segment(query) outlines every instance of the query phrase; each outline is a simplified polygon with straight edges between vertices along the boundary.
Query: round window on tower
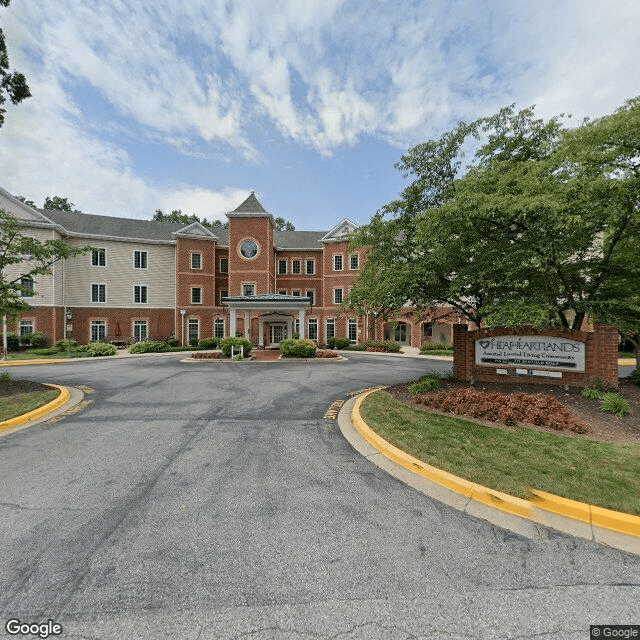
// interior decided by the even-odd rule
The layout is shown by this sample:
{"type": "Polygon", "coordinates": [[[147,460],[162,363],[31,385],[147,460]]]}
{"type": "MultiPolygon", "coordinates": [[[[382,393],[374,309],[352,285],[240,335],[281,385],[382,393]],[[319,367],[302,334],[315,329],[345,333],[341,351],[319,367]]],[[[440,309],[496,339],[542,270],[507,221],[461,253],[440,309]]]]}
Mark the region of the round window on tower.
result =
{"type": "Polygon", "coordinates": [[[257,243],[253,240],[244,240],[240,246],[240,252],[243,257],[247,259],[252,259],[256,257],[258,253],[258,247],[257,243]]]}

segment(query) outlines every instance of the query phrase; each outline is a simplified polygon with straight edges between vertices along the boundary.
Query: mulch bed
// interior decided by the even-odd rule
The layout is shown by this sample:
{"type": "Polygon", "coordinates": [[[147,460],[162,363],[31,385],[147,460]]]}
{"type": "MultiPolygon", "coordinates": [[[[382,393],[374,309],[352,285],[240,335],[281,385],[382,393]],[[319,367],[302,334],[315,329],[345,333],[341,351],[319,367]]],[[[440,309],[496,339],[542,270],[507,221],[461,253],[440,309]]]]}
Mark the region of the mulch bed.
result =
{"type": "MultiPolygon", "coordinates": [[[[619,393],[629,401],[631,413],[622,418],[601,411],[600,401],[583,398],[579,389],[571,388],[567,391],[562,387],[527,384],[479,383],[472,387],[465,383],[449,380],[442,380],[443,391],[466,388],[491,392],[495,391],[506,394],[518,393],[537,394],[548,394],[559,401],[576,420],[586,424],[588,431],[583,435],[578,435],[567,430],[560,433],[577,437],[594,439],[609,442],[640,444],[640,387],[626,381],[620,381],[619,393]]],[[[417,402],[419,394],[413,394],[408,391],[408,386],[412,383],[405,383],[385,388],[392,397],[416,409],[449,415],[454,415],[423,406],[417,402]]],[[[466,416],[458,416],[479,423],[506,429],[511,428],[499,421],[489,421],[466,416]]],[[[553,428],[521,421],[517,423],[536,429],[557,433],[553,428]]]]}
{"type": "Polygon", "coordinates": [[[0,380],[0,397],[8,397],[27,393],[52,391],[52,388],[44,384],[25,380],[0,380]]]}

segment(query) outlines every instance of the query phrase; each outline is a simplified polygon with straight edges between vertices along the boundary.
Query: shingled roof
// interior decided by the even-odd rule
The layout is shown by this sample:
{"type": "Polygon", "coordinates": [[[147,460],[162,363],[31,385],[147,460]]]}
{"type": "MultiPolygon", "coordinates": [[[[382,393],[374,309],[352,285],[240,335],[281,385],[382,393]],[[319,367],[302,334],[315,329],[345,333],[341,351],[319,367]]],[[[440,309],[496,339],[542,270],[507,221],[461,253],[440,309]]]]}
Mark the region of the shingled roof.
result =
{"type": "MultiPolygon", "coordinates": [[[[81,212],[57,210],[40,210],[42,214],[65,229],[71,235],[87,237],[107,237],[134,240],[143,240],[161,242],[170,242],[175,239],[174,235],[190,226],[180,223],[170,223],[81,213],[81,212]]],[[[298,231],[286,232],[275,232],[275,242],[277,247],[281,249],[322,249],[321,240],[327,232],[321,231],[298,231]]],[[[209,229],[218,237],[218,246],[224,247],[228,246],[228,229],[219,227],[209,229]]],[[[251,199],[251,195],[245,202],[251,199]]]]}
{"type": "Polygon", "coordinates": [[[259,213],[263,214],[267,212],[262,206],[256,197],[254,192],[252,191],[248,198],[235,209],[230,213],[259,213]]]}

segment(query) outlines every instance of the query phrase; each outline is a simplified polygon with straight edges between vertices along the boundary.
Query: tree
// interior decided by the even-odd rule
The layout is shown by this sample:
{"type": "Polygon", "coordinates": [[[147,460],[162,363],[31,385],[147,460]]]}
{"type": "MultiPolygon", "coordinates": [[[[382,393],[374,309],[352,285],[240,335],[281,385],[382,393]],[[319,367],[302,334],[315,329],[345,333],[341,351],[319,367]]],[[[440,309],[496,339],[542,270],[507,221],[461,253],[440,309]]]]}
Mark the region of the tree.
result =
{"type": "Polygon", "coordinates": [[[31,200],[27,200],[24,196],[16,196],[17,199],[31,207],[36,208],[36,206],[35,202],[31,200]]]}
{"type": "Polygon", "coordinates": [[[69,201],[67,197],[54,196],[52,197],[47,196],[44,203],[43,208],[49,210],[56,210],[75,211],[73,208],[75,205],[69,201]]]}
{"type": "Polygon", "coordinates": [[[21,294],[32,293],[31,284],[34,276],[51,273],[52,266],[59,260],[85,253],[92,247],[72,248],[61,240],[48,240],[44,242],[22,234],[23,227],[18,219],[0,208],[0,314],[14,319],[29,309],[21,294]]]}
{"type": "Polygon", "coordinates": [[[274,221],[277,231],[286,231],[288,232],[295,231],[295,226],[291,222],[286,220],[282,217],[276,217],[274,221]]]}
{"type": "Polygon", "coordinates": [[[162,209],[156,209],[155,213],[152,219],[159,222],[164,222],[179,223],[187,225],[197,222],[206,227],[213,228],[228,228],[228,223],[224,223],[219,220],[214,220],[213,222],[209,222],[206,218],[201,219],[194,214],[188,214],[184,213],[179,209],[165,214],[162,209]]]}
{"type": "MultiPolygon", "coordinates": [[[[431,311],[448,304],[477,325],[557,324],[579,328],[587,314],[596,320],[619,301],[621,288],[612,286],[621,266],[620,251],[633,230],[638,228],[640,195],[638,170],[640,117],[640,100],[633,100],[613,114],[568,130],[559,117],[545,121],[535,117],[533,108],[516,111],[512,106],[468,125],[463,123],[437,140],[418,145],[402,158],[398,168],[415,178],[398,199],[385,207],[357,234],[354,244],[371,248],[364,269],[351,293],[350,304],[399,309],[407,304],[431,311]],[[474,137],[479,138],[471,163],[462,169],[461,151],[474,137]]],[[[625,283],[638,283],[627,275],[625,283]]]]}
{"type": "MultiPolygon", "coordinates": [[[[6,109],[2,108],[8,97],[14,105],[19,103],[31,95],[25,76],[21,73],[16,71],[10,72],[9,60],[4,31],[0,28],[0,127],[4,124],[6,109]]],[[[11,0],[0,0],[0,6],[8,7],[11,0]]]]}

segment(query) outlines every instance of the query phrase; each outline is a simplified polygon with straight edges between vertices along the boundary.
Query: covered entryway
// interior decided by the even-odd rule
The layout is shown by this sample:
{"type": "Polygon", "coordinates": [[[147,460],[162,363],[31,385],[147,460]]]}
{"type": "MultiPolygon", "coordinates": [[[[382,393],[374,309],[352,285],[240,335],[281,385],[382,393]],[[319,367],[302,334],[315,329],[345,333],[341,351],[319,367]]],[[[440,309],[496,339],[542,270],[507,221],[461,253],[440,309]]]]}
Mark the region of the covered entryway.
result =
{"type": "Polygon", "coordinates": [[[305,338],[306,312],[310,307],[311,301],[307,297],[276,294],[263,294],[251,296],[231,296],[222,298],[222,305],[229,305],[230,315],[230,335],[234,336],[236,332],[238,312],[244,315],[244,337],[260,347],[264,347],[266,342],[271,345],[276,345],[282,340],[293,335],[293,328],[295,320],[299,320],[300,338],[305,338]],[[258,311],[258,336],[251,335],[251,316],[258,311]]]}

